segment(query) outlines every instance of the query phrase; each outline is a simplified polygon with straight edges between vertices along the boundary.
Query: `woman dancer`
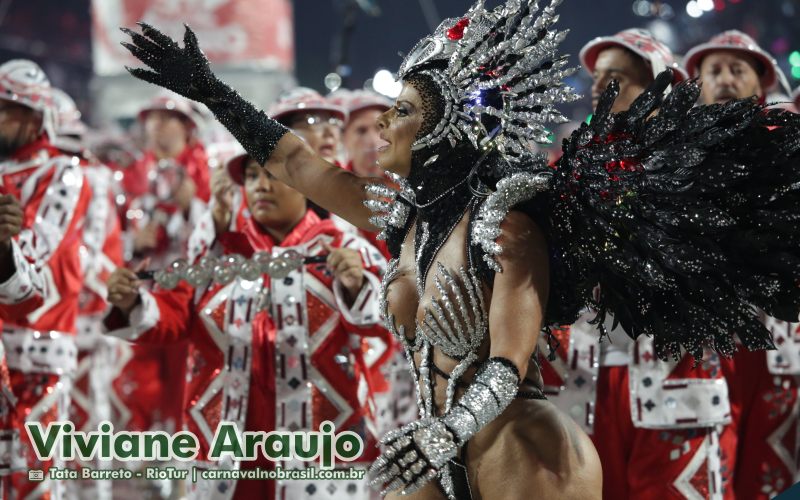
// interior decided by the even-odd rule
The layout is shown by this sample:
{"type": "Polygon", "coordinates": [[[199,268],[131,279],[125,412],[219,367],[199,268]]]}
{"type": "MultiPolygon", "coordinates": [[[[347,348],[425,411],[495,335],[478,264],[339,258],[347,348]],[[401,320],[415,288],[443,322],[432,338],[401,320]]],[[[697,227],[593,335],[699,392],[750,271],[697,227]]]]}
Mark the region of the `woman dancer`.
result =
{"type": "Polygon", "coordinates": [[[699,88],[685,84],[661,102],[672,75],[666,72],[623,114],[610,114],[616,90],[613,83],[601,100],[591,126],[582,126],[565,145],[564,156],[555,170],[531,151],[530,142],[546,140],[545,122],[564,120],[554,106],[575,96],[560,83],[570,71],[555,51],[566,33],[551,31],[557,0],[538,14],[535,1],[512,0],[490,11],[479,0],[462,19],[449,19],[411,51],[398,72],[405,85],[396,105],[379,119],[383,137],[390,143],[379,158],[383,168],[392,173],[395,186],[373,186],[314,157],[303,143],[249,104],[214,76],[188,27],[183,47],[150,26],[142,25],[144,36],[125,29],[134,42],[126,46],[153,70],[132,69],[133,75],[205,103],[255,158],[274,175],[358,226],[382,226],[394,257],[383,282],[387,325],[403,344],[419,386],[420,419],[384,437],[385,451],[371,469],[376,483],[424,498],[471,498],[548,496],[587,498],[600,495],[599,463],[589,440],[542,399],[533,351],[541,326],[554,322],[569,323],[583,303],[597,307],[601,319],[610,310],[631,335],[653,334],[660,356],[685,349],[698,356],[706,345],[732,353],[734,330],[749,348],[770,347],[769,337],[748,308],[751,303],[785,317],[795,315],[800,293],[794,281],[800,274],[794,228],[770,225],[779,210],[797,212],[796,174],[798,119],[766,112],[751,101],[692,111],[699,88]],[[591,295],[598,282],[602,290],[599,303],[591,295]],[[777,269],[790,270],[783,280],[777,269]]]}

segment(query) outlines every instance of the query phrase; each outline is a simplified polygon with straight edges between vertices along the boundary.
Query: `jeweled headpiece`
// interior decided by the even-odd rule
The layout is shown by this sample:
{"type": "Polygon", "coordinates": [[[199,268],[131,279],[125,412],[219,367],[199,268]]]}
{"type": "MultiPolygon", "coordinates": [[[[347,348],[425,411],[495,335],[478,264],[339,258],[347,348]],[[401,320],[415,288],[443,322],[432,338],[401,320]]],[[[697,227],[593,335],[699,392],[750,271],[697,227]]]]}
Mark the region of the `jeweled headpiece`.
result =
{"type": "Polygon", "coordinates": [[[440,89],[445,102],[445,112],[432,131],[415,141],[412,147],[415,151],[438,144],[447,139],[453,147],[466,138],[475,148],[495,147],[507,161],[518,162],[532,155],[532,142],[548,143],[546,123],[563,123],[568,121],[554,106],[579,98],[572,89],[562,84],[564,78],[575,72],[576,68],[567,68],[567,58],[556,51],[568,32],[549,30],[559,17],[553,12],[562,0],[554,0],[539,13],[538,0],[510,0],[492,10],[485,9],[485,0],[478,0],[462,19],[451,18],[442,22],[433,34],[419,41],[404,60],[398,72],[398,79],[406,79],[415,74],[428,75],[440,89]]]}

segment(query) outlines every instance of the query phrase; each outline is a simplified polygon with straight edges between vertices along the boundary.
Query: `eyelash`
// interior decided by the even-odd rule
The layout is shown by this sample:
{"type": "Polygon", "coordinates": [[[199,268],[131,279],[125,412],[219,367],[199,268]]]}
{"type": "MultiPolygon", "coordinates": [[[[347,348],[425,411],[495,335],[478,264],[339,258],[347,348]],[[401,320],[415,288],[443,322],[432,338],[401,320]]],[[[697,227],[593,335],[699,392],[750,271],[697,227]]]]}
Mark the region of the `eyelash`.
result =
{"type": "Polygon", "coordinates": [[[408,112],[405,108],[397,107],[396,106],[397,114],[400,116],[408,116],[408,112]]]}

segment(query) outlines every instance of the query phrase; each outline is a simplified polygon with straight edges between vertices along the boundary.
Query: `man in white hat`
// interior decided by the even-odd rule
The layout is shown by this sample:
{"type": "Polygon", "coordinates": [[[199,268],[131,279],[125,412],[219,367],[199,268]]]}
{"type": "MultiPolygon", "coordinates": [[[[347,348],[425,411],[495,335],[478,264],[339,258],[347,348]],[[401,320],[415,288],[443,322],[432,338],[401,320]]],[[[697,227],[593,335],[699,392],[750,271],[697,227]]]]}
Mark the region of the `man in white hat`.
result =
{"type": "Polygon", "coordinates": [[[269,110],[268,114],[307,141],[318,155],[332,163],[339,163],[342,133],[342,129],[347,118],[347,113],[345,109],[331,102],[314,90],[303,87],[298,87],[282,94],[269,110]]]}
{"type": "MultiPolygon", "coordinates": [[[[345,109],[330,101],[314,90],[306,87],[296,87],[281,94],[267,112],[271,117],[290,129],[297,135],[306,141],[317,154],[329,162],[336,165],[341,166],[342,153],[341,148],[342,130],[347,119],[347,113],[345,109]]],[[[326,219],[330,217],[329,213],[309,200],[309,207],[322,218],[326,219]]]]}
{"type": "Polygon", "coordinates": [[[149,257],[151,266],[162,268],[183,255],[188,237],[210,198],[210,178],[207,153],[195,134],[197,127],[193,109],[187,100],[177,95],[165,92],[154,97],[138,114],[138,121],[143,126],[145,146],[141,159],[124,171],[122,183],[128,204],[123,217],[128,234],[125,260],[140,261],[149,257]]]}
{"type": "MultiPolygon", "coordinates": [[[[737,498],[760,499],[772,498],[799,480],[795,438],[799,430],[800,412],[797,377],[800,373],[800,324],[787,324],[764,315],[764,322],[772,332],[778,350],[767,352],[739,352],[734,356],[735,368],[734,389],[732,393],[733,413],[739,436],[738,453],[735,475],[734,488],[737,498]]],[[[699,77],[703,85],[701,99],[703,104],[724,103],[734,99],[756,97],[764,104],[768,92],[781,86],[787,88],[785,77],[772,56],[758,45],[749,35],[736,30],[730,30],[717,35],[688,51],[685,59],[688,70],[693,77],[699,77]]]]}
{"type": "Polygon", "coordinates": [[[357,90],[353,91],[342,89],[335,92],[328,97],[330,101],[346,110],[348,116],[343,130],[342,139],[347,159],[345,169],[363,177],[383,177],[383,171],[377,163],[378,148],[386,143],[380,139],[377,121],[381,114],[392,107],[393,103],[387,98],[375,92],[364,90],[357,90]]]}
{"type": "Polygon", "coordinates": [[[611,111],[616,112],[627,110],[632,103],[653,81],[655,76],[668,68],[674,70],[673,82],[677,83],[687,78],[686,72],[675,62],[671,50],[665,45],[655,39],[648,31],[636,28],[632,28],[620,32],[612,36],[598,37],[586,44],[580,51],[580,62],[593,78],[592,95],[592,104],[594,108],[600,96],[612,79],[616,80],[620,88],[619,95],[611,111]]]}
{"type": "MultiPolygon", "coordinates": [[[[387,98],[377,93],[364,90],[353,91],[345,89],[340,89],[327,97],[328,102],[346,111],[346,120],[342,135],[342,142],[344,147],[346,158],[343,168],[361,177],[381,177],[385,174],[377,161],[379,147],[387,143],[380,138],[380,131],[377,124],[378,117],[394,105],[387,98]]],[[[377,233],[363,230],[359,230],[340,217],[334,215],[331,217],[342,230],[358,233],[381,251],[387,261],[390,257],[385,241],[377,239],[377,233]]]]}
{"type": "MultiPolygon", "coordinates": [[[[78,356],[78,364],[70,395],[69,419],[78,431],[88,432],[96,429],[100,422],[112,419],[110,390],[118,362],[114,355],[119,343],[106,338],[101,334],[102,319],[108,306],[106,281],[116,267],[122,265],[122,244],[119,218],[113,200],[113,172],[84,148],[84,138],[88,130],[74,99],[61,89],[52,88],[55,110],[55,138],[53,142],[56,147],[79,161],[92,192],[92,196],[85,218],[80,256],[84,279],[80,297],[78,315],[76,320],[78,356]]],[[[98,500],[110,499],[112,495],[112,484],[110,480],[83,480],[66,482],[68,494],[76,497],[89,495],[98,500]]],[[[85,467],[108,468],[110,464],[98,461],[92,462],[75,461],[67,464],[69,468],[78,469],[85,467]]]]}
{"type": "Polygon", "coordinates": [[[180,165],[185,169],[194,185],[196,196],[206,203],[210,197],[208,162],[203,144],[198,140],[196,114],[189,101],[178,95],[165,91],[153,97],[137,114],[138,124],[142,127],[144,144],[143,157],[133,166],[125,171],[123,185],[128,196],[137,197],[152,191],[153,172],[158,170],[159,162],[169,161],[180,165]]]}
{"type": "MultiPolygon", "coordinates": [[[[572,327],[555,330],[556,359],[544,363],[543,372],[548,399],[574,418],[591,436],[599,454],[603,470],[603,497],[629,499],[665,497],[679,499],[709,498],[718,499],[729,497],[730,491],[725,489],[726,458],[735,450],[735,433],[721,430],[730,420],[727,388],[718,357],[709,355],[704,365],[695,367],[693,359],[687,356],[677,361],[662,362],[655,356],[652,338],[642,336],[635,342],[609,318],[604,326],[610,335],[597,344],[597,325],[590,324],[596,313],[587,310],[572,327]]],[[[594,79],[592,91],[594,105],[611,80],[618,80],[621,93],[613,108],[615,112],[625,112],[658,74],[668,68],[673,69],[673,83],[686,79],[686,73],[675,64],[671,51],[645,30],[629,29],[612,36],[596,38],[580,51],[581,62],[594,79]]],[[[547,341],[543,336],[541,348],[547,353],[547,341]]]]}
{"type": "Polygon", "coordinates": [[[0,189],[0,319],[4,323],[2,342],[6,357],[10,387],[14,396],[14,406],[10,408],[0,401],[0,419],[9,424],[0,429],[3,463],[0,468],[14,468],[13,473],[3,480],[11,498],[30,498],[57,497],[64,492],[61,481],[51,480],[47,471],[53,466],[63,467],[58,459],[39,461],[24,429],[25,422],[37,422],[46,427],[49,423],[67,419],[70,386],[76,370],[77,352],[75,341],[79,296],[83,281],[80,259],[81,232],[91,193],[79,163],[53,146],[55,109],[49,80],[39,66],[29,60],[12,60],[0,65],[0,189]],[[44,482],[28,481],[28,469],[44,470],[44,482]],[[21,448],[15,452],[6,447],[13,439],[14,430],[21,436],[21,448]]]}
{"type": "MultiPolygon", "coordinates": [[[[800,324],[787,324],[764,315],[764,322],[772,332],[778,350],[767,352],[739,352],[734,356],[735,368],[734,390],[732,394],[733,412],[738,429],[739,441],[734,487],[737,498],[768,499],[774,497],[799,480],[795,437],[799,431],[800,411],[797,377],[800,373],[800,324]]],[[[704,104],[724,103],[734,99],[757,97],[763,104],[769,91],[783,87],[788,94],[786,79],[774,58],[746,34],[736,30],[730,30],[717,35],[688,51],[685,60],[691,76],[699,77],[703,85],[701,99],[704,104]]]]}
{"type": "Polygon", "coordinates": [[[765,102],[767,93],[780,85],[788,88],[785,77],[772,56],[758,45],[749,35],[737,30],[729,30],[714,36],[708,42],[695,46],[687,52],[684,60],[687,71],[694,78],[700,78],[702,85],[701,100],[703,104],[725,103],[731,100],[757,96],[761,102],[765,102]]]}

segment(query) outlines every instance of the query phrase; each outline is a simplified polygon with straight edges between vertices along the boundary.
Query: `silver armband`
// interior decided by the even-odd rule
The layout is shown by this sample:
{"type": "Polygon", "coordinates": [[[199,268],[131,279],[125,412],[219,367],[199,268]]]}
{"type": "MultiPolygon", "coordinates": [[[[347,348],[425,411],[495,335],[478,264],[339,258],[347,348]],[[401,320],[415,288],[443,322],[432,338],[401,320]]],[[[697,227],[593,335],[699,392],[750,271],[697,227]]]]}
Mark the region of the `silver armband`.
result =
{"type": "Polygon", "coordinates": [[[500,415],[516,396],[520,380],[519,373],[515,365],[510,361],[504,358],[490,358],[481,367],[462,397],[453,409],[443,417],[443,422],[454,434],[459,445],[463,444],[489,423],[500,415]]]}

